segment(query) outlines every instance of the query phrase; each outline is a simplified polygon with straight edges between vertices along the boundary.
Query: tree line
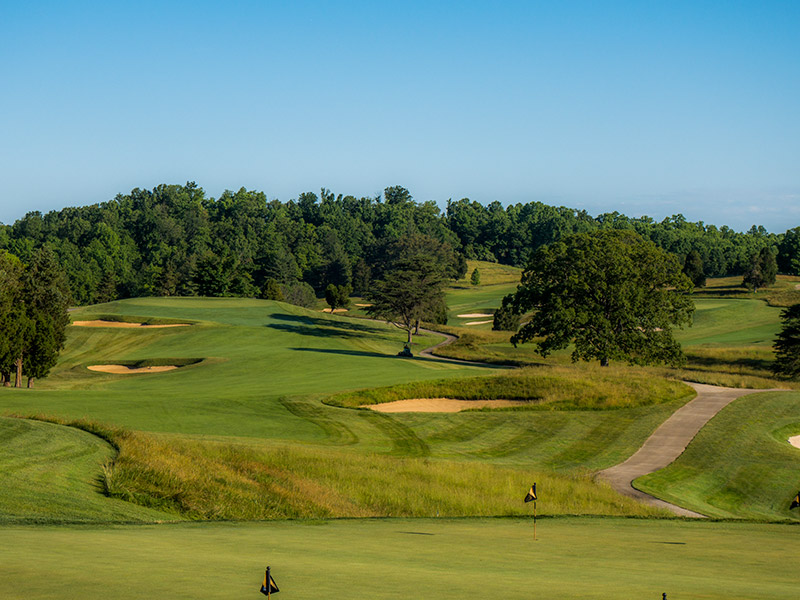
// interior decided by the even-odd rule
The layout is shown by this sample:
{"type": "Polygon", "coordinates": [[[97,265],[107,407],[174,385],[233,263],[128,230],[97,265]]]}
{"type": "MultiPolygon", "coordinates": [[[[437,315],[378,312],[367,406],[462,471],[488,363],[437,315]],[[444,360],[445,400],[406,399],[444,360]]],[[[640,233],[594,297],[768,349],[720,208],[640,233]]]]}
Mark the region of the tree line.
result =
{"type": "Polygon", "coordinates": [[[630,218],[615,212],[592,217],[584,211],[534,202],[503,207],[498,201],[485,206],[467,199],[448,203],[443,211],[433,202],[415,202],[409,191],[400,186],[388,187],[377,197],[338,196],[326,189],[284,202],[269,198],[261,191],[226,191],[218,198],[207,197],[203,189],[191,181],[184,185],[161,185],[151,190],[136,189],[103,203],[45,213],[32,212],[11,225],[0,225],[0,247],[27,263],[40,248],[48,248],[64,269],[75,304],[93,304],[120,298],[150,295],[179,295],[280,297],[295,304],[310,305],[330,288],[362,296],[382,274],[386,249],[406,236],[423,235],[449,247],[454,253],[457,274],[464,276],[468,257],[524,267],[537,249],[572,234],[604,230],[631,230],[683,261],[691,252],[704,276],[745,275],[762,248],[774,255],[782,272],[800,274],[800,227],[778,235],[755,226],[743,234],[725,227],[689,222],[681,214],[657,222],[648,217],[630,218]]]}

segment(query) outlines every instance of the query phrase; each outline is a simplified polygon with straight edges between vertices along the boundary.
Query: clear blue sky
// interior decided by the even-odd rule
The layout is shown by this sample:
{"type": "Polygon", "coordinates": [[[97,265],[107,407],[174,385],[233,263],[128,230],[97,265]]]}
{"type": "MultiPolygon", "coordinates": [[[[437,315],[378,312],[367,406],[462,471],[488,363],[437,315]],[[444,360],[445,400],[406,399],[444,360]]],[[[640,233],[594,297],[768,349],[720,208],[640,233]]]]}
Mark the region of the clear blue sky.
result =
{"type": "Polygon", "coordinates": [[[419,2],[254,1],[250,2],[60,2],[0,0],[0,221],[10,223],[27,213],[106,201],[133,188],[193,180],[215,198],[225,189],[247,187],[284,201],[323,187],[345,194],[377,196],[387,185],[405,185],[419,201],[470,198],[483,203],[539,201],[585,209],[593,214],[615,210],[659,219],[681,211],[687,218],[745,230],[755,223],[777,233],[800,224],[800,1],[775,1],[419,2]]]}

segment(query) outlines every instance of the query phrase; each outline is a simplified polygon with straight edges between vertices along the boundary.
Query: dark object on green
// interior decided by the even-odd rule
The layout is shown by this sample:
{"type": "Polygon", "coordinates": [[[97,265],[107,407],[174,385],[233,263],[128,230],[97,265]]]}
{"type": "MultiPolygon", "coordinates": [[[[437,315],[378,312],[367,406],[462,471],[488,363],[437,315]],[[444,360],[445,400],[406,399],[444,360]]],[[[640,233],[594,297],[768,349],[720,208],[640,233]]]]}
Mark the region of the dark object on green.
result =
{"type": "Polygon", "coordinates": [[[280,592],[274,580],[271,576],[269,565],[266,569],[264,580],[261,587],[260,592],[265,595],[269,597],[271,593],[275,593],[280,592]]]}
{"type": "Polygon", "coordinates": [[[407,343],[401,352],[398,353],[397,356],[402,357],[413,357],[410,347],[407,343]]]}
{"type": "Polygon", "coordinates": [[[790,510],[800,506],[800,492],[799,490],[797,494],[795,497],[792,502],[790,506],[790,510]]]}
{"type": "Polygon", "coordinates": [[[778,335],[774,344],[775,360],[773,371],[777,374],[792,378],[800,376],[800,304],[796,304],[785,309],[781,312],[782,328],[778,335]]]}
{"type": "Polygon", "coordinates": [[[534,483],[531,487],[528,493],[524,499],[524,503],[537,500],[536,487],[536,483],[534,483]]]}

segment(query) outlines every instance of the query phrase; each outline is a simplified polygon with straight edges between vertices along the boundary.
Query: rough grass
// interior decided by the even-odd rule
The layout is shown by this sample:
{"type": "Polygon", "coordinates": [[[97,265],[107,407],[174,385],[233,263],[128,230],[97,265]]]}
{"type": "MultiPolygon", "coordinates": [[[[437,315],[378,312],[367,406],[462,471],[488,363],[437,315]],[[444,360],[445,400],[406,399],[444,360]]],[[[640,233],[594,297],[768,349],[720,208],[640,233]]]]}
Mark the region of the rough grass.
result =
{"type": "Polygon", "coordinates": [[[800,485],[797,468],[800,457],[800,450],[789,445],[787,438],[800,433],[800,392],[773,392],[744,397],[729,405],[703,428],[681,456],[672,464],[664,469],[636,480],[636,487],[670,501],[680,500],[682,506],[716,517],[722,517],[800,520],[797,510],[788,509],[800,485]]]}
{"type": "Polygon", "coordinates": [[[666,516],[664,512],[620,497],[606,486],[594,484],[587,473],[559,474],[545,470],[513,469],[478,463],[465,464],[385,455],[365,455],[350,451],[285,444],[197,440],[135,432],[84,421],[73,421],[69,426],[98,433],[118,447],[118,455],[104,470],[102,486],[108,496],[179,517],[197,520],[243,520],[405,516],[505,516],[526,514],[526,508],[520,501],[520,490],[525,490],[529,477],[535,477],[548,492],[549,513],[644,516],[666,516]]]}
{"type": "Polygon", "coordinates": [[[531,402],[528,406],[502,409],[512,411],[535,409],[554,410],[597,410],[627,408],[646,406],[688,398],[694,394],[693,390],[680,382],[654,378],[628,370],[616,368],[606,372],[600,369],[591,370],[552,367],[524,369],[492,377],[476,377],[465,379],[418,382],[338,394],[327,398],[326,403],[336,406],[357,407],[395,401],[410,398],[432,398],[443,397],[467,400],[492,399],[526,400],[531,402]]]}

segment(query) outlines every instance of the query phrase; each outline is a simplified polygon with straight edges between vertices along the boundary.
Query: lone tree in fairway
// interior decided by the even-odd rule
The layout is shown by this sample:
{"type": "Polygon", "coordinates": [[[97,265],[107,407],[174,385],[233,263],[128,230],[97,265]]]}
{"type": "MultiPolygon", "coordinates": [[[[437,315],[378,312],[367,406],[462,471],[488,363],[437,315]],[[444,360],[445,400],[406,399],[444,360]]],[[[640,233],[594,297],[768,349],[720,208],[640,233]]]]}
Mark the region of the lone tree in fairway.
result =
{"type": "Polygon", "coordinates": [[[448,278],[452,278],[456,268],[456,258],[450,247],[428,236],[416,234],[399,239],[386,250],[389,259],[380,279],[375,280],[365,297],[371,304],[366,310],[371,316],[384,319],[407,332],[407,344],[411,345],[413,334],[418,330],[420,321],[446,321],[446,303],[443,287],[448,278]]]}
{"type": "Polygon", "coordinates": [[[752,257],[750,266],[743,279],[743,285],[752,289],[754,293],[760,288],[774,284],[776,280],[777,270],[777,264],[775,256],[768,247],[763,247],[759,252],[752,257]]]}
{"type": "Polygon", "coordinates": [[[681,271],[682,266],[677,259],[630,230],[603,230],[590,233],[574,234],[550,245],[539,248],[533,255],[512,301],[518,313],[534,310],[530,320],[511,340],[514,344],[535,341],[536,351],[543,356],[573,344],[572,360],[598,360],[606,367],[610,360],[624,360],[632,364],[670,363],[681,364],[685,360],[679,344],[672,338],[671,327],[690,323],[694,307],[690,296],[691,282],[681,271]]]}
{"type": "Polygon", "coordinates": [[[789,307],[781,312],[782,328],[775,342],[774,347],[776,359],[772,369],[778,374],[793,378],[800,376],[800,303],[789,307]]]}

